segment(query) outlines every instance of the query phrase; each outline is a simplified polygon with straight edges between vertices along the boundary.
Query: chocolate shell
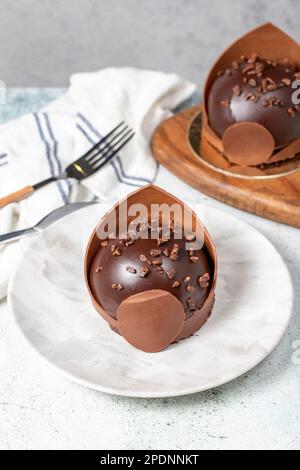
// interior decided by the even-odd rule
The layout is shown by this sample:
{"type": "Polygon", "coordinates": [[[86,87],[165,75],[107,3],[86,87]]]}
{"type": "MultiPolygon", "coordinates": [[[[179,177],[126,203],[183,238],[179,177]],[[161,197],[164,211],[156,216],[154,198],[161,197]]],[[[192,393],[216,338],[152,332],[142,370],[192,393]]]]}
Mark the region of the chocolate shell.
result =
{"type": "MultiPolygon", "coordinates": [[[[86,251],[85,264],[85,277],[88,290],[95,308],[108,323],[113,330],[123,336],[131,345],[146,352],[156,352],[165,348],[170,344],[190,336],[204,324],[211,312],[214,302],[217,271],[217,264],[215,247],[208,233],[194,213],[176,198],[153,185],[149,185],[133,193],[118,204],[102,218],[91,237],[86,251]],[[124,234],[124,220],[120,221],[120,208],[124,208],[125,202],[127,209],[135,204],[143,204],[149,215],[154,204],[170,207],[176,205],[184,212],[190,216],[184,219],[184,238],[178,238],[176,229],[182,222],[174,211],[169,230],[169,235],[162,233],[161,220],[143,219],[138,231],[144,234],[139,237],[132,235],[130,227],[124,234]],[[107,239],[99,238],[99,227],[104,228],[112,214],[116,215],[116,233],[110,234],[107,239]],[[202,242],[191,249],[191,242],[196,239],[202,242]],[[158,228],[157,235],[153,234],[153,225],[158,228]],[[123,232],[121,238],[119,233],[121,223],[123,232]]],[[[126,226],[133,223],[133,217],[126,212],[126,226]]]]}
{"type": "Polygon", "coordinates": [[[300,152],[300,107],[292,103],[292,82],[300,78],[300,46],[286,34],[272,24],[268,23],[250,32],[231,45],[217,60],[208,75],[204,92],[204,104],[201,133],[200,153],[209,153],[212,161],[217,161],[219,152],[229,163],[241,167],[256,167],[273,164],[293,158],[300,152]]]}

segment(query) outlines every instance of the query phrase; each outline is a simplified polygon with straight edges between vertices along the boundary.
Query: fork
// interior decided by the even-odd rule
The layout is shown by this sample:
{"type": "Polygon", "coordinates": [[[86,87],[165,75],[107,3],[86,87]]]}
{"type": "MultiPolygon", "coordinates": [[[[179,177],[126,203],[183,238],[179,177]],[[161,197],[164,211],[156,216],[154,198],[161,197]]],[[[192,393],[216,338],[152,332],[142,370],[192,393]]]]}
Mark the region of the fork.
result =
{"type": "Polygon", "coordinates": [[[68,178],[74,178],[79,181],[92,175],[108,162],[131,140],[134,135],[134,131],[122,121],[122,122],[106,135],[83,155],[78,159],[69,165],[60,175],[51,177],[32,185],[27,186],[0,199],[0,208],[1,208],[10,203],[19,201],[29,196],[35,191],[44,186],[52,182],[68,178]]]}

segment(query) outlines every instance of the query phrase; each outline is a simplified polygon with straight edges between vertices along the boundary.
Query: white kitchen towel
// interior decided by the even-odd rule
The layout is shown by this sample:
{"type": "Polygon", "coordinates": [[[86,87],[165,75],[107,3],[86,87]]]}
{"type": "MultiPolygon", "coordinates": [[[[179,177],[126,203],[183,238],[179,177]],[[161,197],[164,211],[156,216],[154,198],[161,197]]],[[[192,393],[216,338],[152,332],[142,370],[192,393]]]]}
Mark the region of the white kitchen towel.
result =
{"type": "MultiPolygon", "coordinates": [[[[171,115],[171,110],[190,97],[195,90],[195,86],[176,75],[130,68],[109,68],[93,73],[76,74],[71,77],[70,88],[62,97],[54,101],[37,113],[28,114],[0,126],[0,197],[29,184],[33,184],[58,173],[85,152],[104,135],[123,120],[135,130],[135,137],[112,161],[93,175],[80,183],[74,180],[66,180],[53,183],[41,189],[25,200],[0,209],[0,234],[33,225],[53,209],[69,202],[90,200],[96,197],[103,201],[115,201],[141,186],[154,182],[158,166],[152,155],[149,143],[153,132],[159,122],[171,115]]],[[[18,251],[18,242],[0,247],[0,299],[6,296],[8,282],[18,251]]]]}

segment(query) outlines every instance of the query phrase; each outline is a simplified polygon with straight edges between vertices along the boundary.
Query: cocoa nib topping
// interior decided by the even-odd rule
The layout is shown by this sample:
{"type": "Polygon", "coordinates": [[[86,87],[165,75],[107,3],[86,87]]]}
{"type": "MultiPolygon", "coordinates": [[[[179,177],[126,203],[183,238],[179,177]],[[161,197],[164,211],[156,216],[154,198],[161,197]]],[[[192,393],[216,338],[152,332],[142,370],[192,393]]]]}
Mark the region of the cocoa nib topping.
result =
{"type": "Polygon", "coordinates": [[[134,244],[134,240],[130,239],[130,240],[124,242],[124,244],[127,248],[128,247],[134,244]]]}
{"type": "Polygon", "coordinates": [[[262,106],[267,107],[280,106],[284,106],[284,103],[279,99],[275,97],[270,97],[269,99],[263,98],[261,102],[262,106]]]}
{"type": "Polygon", "coordinates": [[[281,81],[284,85],[289,86],[290,86],[292,82],[291,81],[289,78],[284,78],[282,79],[281,80],[281,81]]]}
{"type": "Polygon", "coordinates": [[[162,252],[162,254],[166,257],[170,256],[169,255],[169,251],[168,248],[165,248],[162,252]]]}
{"type": "Polygon", "coordinates": [[[187,304],[190,311],[194,311],[196,310],[196,306],[195,302],[193,298],[188,298],[187,300],[187,304]]]}
{"type": "Polygon", "coordinates": [[[102,266],[98,266],[96,269],[96,273],[98,273],[102,271],[102,266]]]}
{"type": "Polygon", "coordinates": [[[190,259],[193,263],[198,263],[199,261],[199,257],[195,256],[191,256],[190,259]]]}
{"type": "Polygon", "coordinates": [[[126,267],[126,271],[130,273],[135,274],[137,271],[134,267],[128,266],[126,267]]]}
{"type": "Polygon", "coordinates": [[[179,250],[179,245],[175,243],[173,246],[171,253],[172,254],[177,254],[179,250]]]}
{"type": "Polygon", "coordinates": [[[230,104],[229,100],[222,100],[220,103],[222,107],[227,108],[231,105],[230,104]]]}
{"type": "Polygon", "coordinates": [[[192,242],[195,241],[196,237],[196,235],[194,234],[187,234],[189,235],[185,235],[187,236],[185,237],[188,242],[192,242]]]}
{"type": "Polygon", "coordinates": [[[256,87],[257,83],[255,79],[254,78],[250,78],[252,79],[249,79],[248,84],[253,87],[256,87]]]}
{"type": "Polygon", "coordinates": [[[161,274],[165,273],[164,272],[164,268],[161,266],[157,266],[155,269],[155,271],[161,274]]]}
{"type": "Polygon", "coordinates": [[[145,278],[143,277],[145,277],[149,274],[150,270],[148,267],[140,267],[139,273],[139,277],[145,278]]]}
{"type": "Polygon", "coordinates": [[[234,86],[233,89],[233,95],[238,97],[239,96],[241,95],[242,91],[241,87],[238,84],[234,86]]]}
{"type": "Polygon", "coordinates": [[[139,257],[140,261],[143,262],[147,262],[148,261],[147,257],[143,254],[142,253],[139,257]]]}
{"type": "Polygon", "coordinates": [[[171,251],[170,258],[172,261],[176,261],[178,258],[179,245],[178,244],[174,244],[172,249],[171,251]]]}
{"type": "Polygon", "coordinates": [[[119,291],[124,289],[124,286],[120,283],[113,283],[112,286],[112,288],[119,291]]]}
{"type": "Polygon", "coordinates": [[[267,87],[267,91],[272,91],[277,89],[277,85],[275,81],[272,79],[268,77],[266,79],[267,84],[266,89],[267,87]]]}
{"type": "Polygon", "coordinates": [[[245,97],[246,100],[248,101],[257,102],[258,98],[257,95],[256,95],[253,93],[248,93],[245,97]]]}
{"type": "Polygon", "coordinates": [[[152,264],[156,266],[161,265],[162,265],[162,259],[160,258],[156,258],[152,260],[152,264]]]}
{"type": "Polygon", "coordinates": [[[188,282],[192,279],[191,278],[190,276],[186,276],[184,279],[184,283],[187,283],[185,284],[190,283],[188,282]]]}
{"type": "Polygon", "coordinates": [[[173,282],[172,287],[172,288],[176,288],[180,286],[181,282],[180,284],[180,281],[177,280],[173,282]]]}
{"type": "Polygon", "coordinates": [[[206,274],[201,275],[198,280],[198,282],[200,286],[200,287],[205,288],[209,286],[210,277],[209,273],[204,273],[206,274]]]}
{"type": "Polygon", "coordinates": [[[151,249],[150,254],[150,256],[155,257],[157,257],[161,255],[161,250],[159,249],[151,249]]]}
{"type": "Polygon", "coordinates": [[[289,115],[291,118],[294,118],[296,114],[296,110],[295,109],[291,107],[290,109],[289,107],[287,111],[289,115]]]}
{"type": "Polygon", "coordinates": [[[106,240],[105,240],[101,242],[101,246],[104,247],[106,247],[108,245],[108,241],[106,240]]]}
{"type": "Polygon", "coordinates": [[[255,67],[254,63],[247,63],[243,68],[242,72],[245,74],[249,73],[250,72],[254,71],[255,67]]]}
{"type": "Polygon", "coordinates": [[[157,245],[158,247],[165,243],[169,241],[169,238],[159,238],[157,241],[157,245]]]}
{"type": "Polygon", "coordinates": [[[190,285],[188,285],[185,287],[186,291],[190,292],[194,291],[194,287],[190,285]]]}
{"type": "Polygon", "coordinates": [[[114,252],[116,248],[116,244],[112,244],[111,247],[111,252],[114,252]]]}
{"type": "Polygon", "coordinates": [[[167,277],[171,280],[175,277],[176,271],[175,269],[171,269],[166,272],[167,277]]]}
{"type": "Polygon", "coordinates": [[[113,256],[122,256],[122,250],[121,252],[120,248],[116,248],[113,252],[113,256]]]}

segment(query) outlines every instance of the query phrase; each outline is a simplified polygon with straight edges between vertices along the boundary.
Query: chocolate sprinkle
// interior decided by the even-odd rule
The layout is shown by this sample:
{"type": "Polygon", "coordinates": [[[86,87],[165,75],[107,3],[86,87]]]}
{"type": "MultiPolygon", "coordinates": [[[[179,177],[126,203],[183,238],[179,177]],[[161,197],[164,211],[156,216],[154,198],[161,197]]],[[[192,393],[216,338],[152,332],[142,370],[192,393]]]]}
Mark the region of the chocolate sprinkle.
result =
{"type": "Polygon", "coordinates": [[[173,267],[173,269],[171,269],[166,272],[167,276],[170,280],[173,279],[176,273],[176,271],[173,267]]]}
{"type": "Polygon", "coordinates": [[[296,112],[294,108],[288,108],[288,109],[287,111],[291,118],[294,118],[296,114],[296,112]]]}
{"type": "Polygon", "coordinates": [[[151,249],[150,254],[152,257],[157,257],[161,255],[161,250],[157,249],[151,249]]]}
{"type": "Polygon", "coordinates": [[[187,301],[188,307],[190,311],[195,311],[196,309],[196,307],[194,299],[190,298],[188,298],[187,301]]]}
{"type": "Polygon", "coordinates": [[[185,289],[189,292],[190,292],[194,291],[194,287],[190,285],[187,285],[185,289]]]}
{"type": "Polygon", "coordinates": [[[284,85],[289,86],[290,86],[292,82],[291,81],[289,78],[283,78],[281,81],[284,85]]]}
{"type": "Polygon", "coordinates": [[[230,106],[230,102],[227,100],[222,100],[220,103],[222,107],[228,108],[230,106]]]}
{"type": "Polygon", "coordinates": [[[153,260],[152,259],[152,264],[156,266],[159,265],[163,264],[162,263],[162,259],[160,257],[159,259],[157,258],[153,260]]]}
{"type": "Polygon", "coordinates": [[[209,286],[209,283],[210,277],[209,273],[207,273],[203,274],[203,275],[199,277],[198,282],[200,286],[200,287],[205,288],[209,286]]]}
{"type": "Polygon", "coordinates": [[[173,288],[175,288],[179,287],[181,283],[179,283],[181,282],[177,280],[175,281],[174,282],[172,285],[173,288]]]}
{"type": "Polygon", "coordinates": [[[196,235],[194,234],[188,234],[187,236],[186,234],[186,239],[188,242],[192,242],[195,241],[196,237],[196,235]]]}
{"type": "Polygon", "coordinates": [[[117,290],[119,291],[124,289],[124,286],[120,283],[113,283],[112,286],[112,288],[117,290]]]}
{"type": "Polygon", "coordinates": [[[240,86],[238,84],[233,87],[233,92],[234,96],[238,96],[236,97],[240,96],[242,91],[240,86]]]}
{"type": "Polygon", "coordinates": [[[139,273],[139,277],[145,278],[143,277],[145,277],[149,274],[150,270],[148,267],[141,267],[139,273]]]}
{"type": "Polygon", "coordinates": [[[256,80],[253,78],[251,78],[248,82],[248,83],[250,86],[255,87],[257,84],[256,80]]]}
{"type": "Polygon", "coordinates": [[[126,271],[130,273],[135,274],[137,271],[134,267],[128,266],[126,267],[126,271]]]}

